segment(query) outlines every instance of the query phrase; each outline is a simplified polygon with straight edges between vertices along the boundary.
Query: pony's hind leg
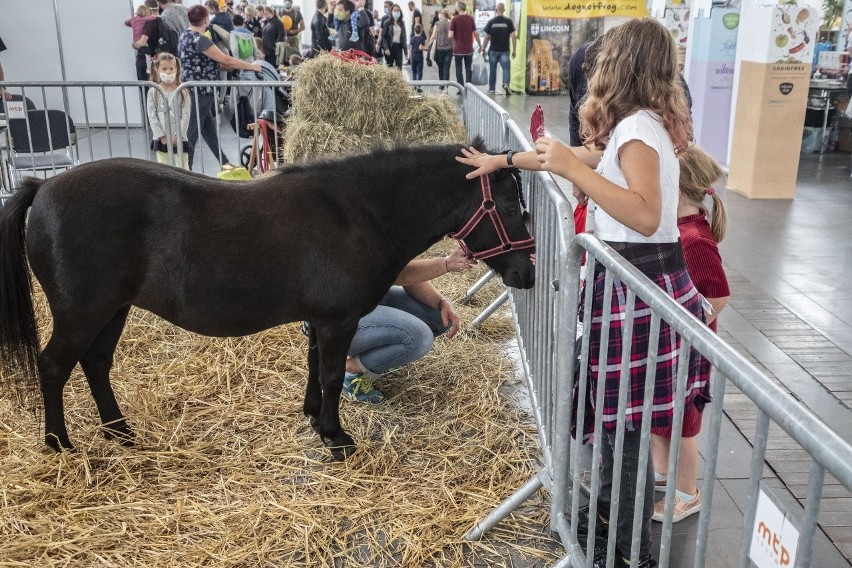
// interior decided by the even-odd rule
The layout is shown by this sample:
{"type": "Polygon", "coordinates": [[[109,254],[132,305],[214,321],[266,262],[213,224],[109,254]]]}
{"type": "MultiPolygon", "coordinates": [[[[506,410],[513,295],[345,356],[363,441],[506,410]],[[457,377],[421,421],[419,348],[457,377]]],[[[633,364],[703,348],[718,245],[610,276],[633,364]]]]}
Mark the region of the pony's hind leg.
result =
{"type": "Polygon", "coordinates": [[[315,329],[309,324],[304,327],[308,337],[308,377],[305,394],[303,409],[304,414],[309,418],[312,428],[319,433],[319,420],[322,402],[322,388],[320,383],[318,367],[319,367],[319,352],[315,329]]]}
{"type": "Polygon", "coordinates": [[[45,419],[45,443],[55,451],[72,450],[73,446],[69,439],[66,427],[64,414],[63,391],[73,369],[91,342],[92,337],[97,331],[90,334],[76,326],[64,325],[54,318],[54,327],[52,335],[45,348],[39,356],[38,363],[41,389],[44,403],[45,419]]]}
{"type": "Polygon", "coordinates": [[[114,351],[122,333],[130,307],[126,306],[120,309],[95,338],[79,362],[85,373],[104,428],[104,436],[108,439],[117,439],[124,445],[129,446],[133,445],[134,434],[128,425],[120,410],[110,383],[109,376],[112,367],[114,351]]]}

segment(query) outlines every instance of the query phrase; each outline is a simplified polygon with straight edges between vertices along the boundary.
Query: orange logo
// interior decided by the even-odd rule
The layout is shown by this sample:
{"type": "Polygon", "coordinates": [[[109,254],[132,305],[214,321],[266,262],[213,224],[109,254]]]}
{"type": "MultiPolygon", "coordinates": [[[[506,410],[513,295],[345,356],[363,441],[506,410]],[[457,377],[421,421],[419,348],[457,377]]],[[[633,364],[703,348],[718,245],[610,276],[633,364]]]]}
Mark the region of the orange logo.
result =
{"type": "Polygon", "coordinates": [[[774,554],[777,558],[777,564],[780,566],[788,566],[790,562],[790,555],[788,551],[781,542],[780,535],[774,532],[768,527],[764,521],[761,521],[758,526],[758,534],[760,538],[764,539],[767,546],[774,554]]]}

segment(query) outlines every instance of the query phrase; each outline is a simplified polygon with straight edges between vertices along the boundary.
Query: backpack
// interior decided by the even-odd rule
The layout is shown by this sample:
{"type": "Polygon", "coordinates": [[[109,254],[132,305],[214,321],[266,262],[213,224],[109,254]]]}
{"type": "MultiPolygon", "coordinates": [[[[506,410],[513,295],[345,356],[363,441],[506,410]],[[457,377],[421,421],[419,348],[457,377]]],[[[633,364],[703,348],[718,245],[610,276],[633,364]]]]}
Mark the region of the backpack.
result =
{"type": "Polygon", "coordinates": [[[255,44],[253,39],[247,39],[241,36],[237,36],[237,54],[235,54],[239,59],[246,60],[250,60],[254,58],[254,54],[255,44]]]}
{"type": "Polygon", "coordinates": [[[176,56],[178,51],[178,44],[180,37],[181,30],[178,29],[170,24],[168,20],[161,18],[159,20],[159,34],[158,51],[169,53],[176,56]]]}

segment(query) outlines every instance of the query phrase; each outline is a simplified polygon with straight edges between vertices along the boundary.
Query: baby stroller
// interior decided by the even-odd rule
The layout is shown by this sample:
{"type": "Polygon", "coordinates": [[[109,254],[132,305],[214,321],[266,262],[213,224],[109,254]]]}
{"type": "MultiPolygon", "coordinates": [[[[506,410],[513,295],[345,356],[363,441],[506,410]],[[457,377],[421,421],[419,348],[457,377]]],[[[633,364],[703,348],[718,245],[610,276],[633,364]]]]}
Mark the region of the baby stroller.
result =
{"type": "MultiPolygon", "coordinates": [[[[273,86],[266,88],[260,88],[252,86],[234,87],[230,100],[232,113],[231,124],[238,136],[245,139],[250,139],[254,138],[259,117],[265,112],[277,127],[287,115],[290,107],[290,96],[287,90],[281,86],[273,86]]],[[[270,63],[260,60],[261,72],[241,71],[238,76],[239,81],[276,82],[281,81],[277,71],[270,63]]],[[[251,146],[244,146],[242,150],[242,165],[247,166],[250,156],[251,146]]]]}

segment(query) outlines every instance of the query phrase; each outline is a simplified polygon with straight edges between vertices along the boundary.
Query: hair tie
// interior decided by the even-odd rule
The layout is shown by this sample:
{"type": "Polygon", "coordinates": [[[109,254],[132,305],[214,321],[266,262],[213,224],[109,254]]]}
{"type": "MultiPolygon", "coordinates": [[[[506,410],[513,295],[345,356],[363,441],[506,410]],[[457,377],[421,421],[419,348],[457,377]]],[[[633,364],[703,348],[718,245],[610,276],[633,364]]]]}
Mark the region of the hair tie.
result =
{"type": "Polygon", "coordinates": [[[710,187],[707,187],[705,191],[707,195],[714,196],[716,195],[716,191],[714,188],[710,187]]]}

